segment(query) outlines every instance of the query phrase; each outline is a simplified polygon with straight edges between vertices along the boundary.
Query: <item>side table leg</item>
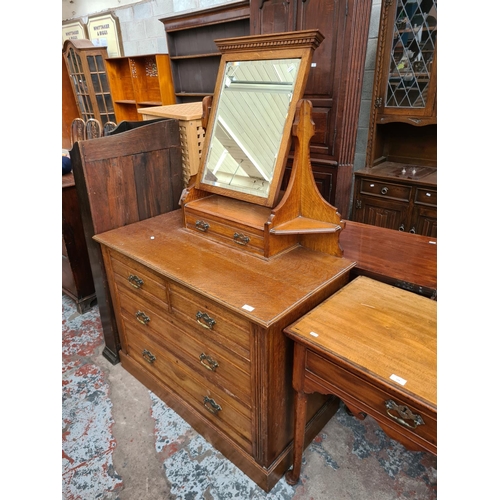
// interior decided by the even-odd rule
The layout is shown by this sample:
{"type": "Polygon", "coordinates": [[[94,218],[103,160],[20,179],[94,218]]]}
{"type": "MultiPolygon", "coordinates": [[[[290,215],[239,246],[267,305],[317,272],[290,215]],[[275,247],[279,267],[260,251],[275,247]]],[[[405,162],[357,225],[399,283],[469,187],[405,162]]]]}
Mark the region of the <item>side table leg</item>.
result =
{"type": "Polygon", "coordinates": [[[285,477],[287,484],[294,485],[299,481],[301,466],[305,437],[306,413],[307,405],[307,395],[301,391],[295,391],[294,401],[295,409],[294,436],[293,463],[293,468],[286,473],[285,477]]]}

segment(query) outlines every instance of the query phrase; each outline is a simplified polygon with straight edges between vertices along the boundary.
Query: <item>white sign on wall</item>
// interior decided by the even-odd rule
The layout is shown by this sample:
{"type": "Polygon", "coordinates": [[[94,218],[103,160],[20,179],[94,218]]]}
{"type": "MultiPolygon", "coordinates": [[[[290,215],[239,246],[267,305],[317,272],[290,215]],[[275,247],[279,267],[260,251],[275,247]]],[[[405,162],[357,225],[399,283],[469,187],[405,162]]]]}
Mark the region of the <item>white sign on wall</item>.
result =
{"type": "Polygon", "coordinates": [[[76,22],[69,23],[62,26],[62,44],[66,40],[83,39],[87,39],[85,27],[80,21],[74,21],[76,22]]]}
{"type": "Polygon", "coordinates": [[[108,57],[120,57],[122,53],[121,46],[121,37],[118,19],[112,14],[108,13],[108,14],[101,15],[89,18],[87,26],[89,39],[96,46],[107,46],[108,57]]]}

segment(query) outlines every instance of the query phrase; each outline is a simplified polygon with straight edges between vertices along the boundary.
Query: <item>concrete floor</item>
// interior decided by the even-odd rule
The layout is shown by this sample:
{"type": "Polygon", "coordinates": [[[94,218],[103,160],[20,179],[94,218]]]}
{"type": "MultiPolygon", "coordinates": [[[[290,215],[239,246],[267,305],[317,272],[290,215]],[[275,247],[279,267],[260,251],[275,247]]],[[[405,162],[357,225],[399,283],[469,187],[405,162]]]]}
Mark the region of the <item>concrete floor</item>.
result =
{"type": "Polygon", "coordinates": [[[433,500],[437,498],[437,460],[433,455],[421,452],[412,452],[390,439],[370,417],[360,421],[348,415],[343,405],[304,453],[301,481],[292,487],[282,478],[268,495],[208,443],[183,420],[119,365],[113,366],[101,354],[104,346],[98,308],[94,306],[84,314],[79,314],[72,300],[62,295],[62,394],[62,491],[64,500],[155,500],[166,499],[207,500],[245,499],[300,500],[390,500],[400,499],[433,500]]]}

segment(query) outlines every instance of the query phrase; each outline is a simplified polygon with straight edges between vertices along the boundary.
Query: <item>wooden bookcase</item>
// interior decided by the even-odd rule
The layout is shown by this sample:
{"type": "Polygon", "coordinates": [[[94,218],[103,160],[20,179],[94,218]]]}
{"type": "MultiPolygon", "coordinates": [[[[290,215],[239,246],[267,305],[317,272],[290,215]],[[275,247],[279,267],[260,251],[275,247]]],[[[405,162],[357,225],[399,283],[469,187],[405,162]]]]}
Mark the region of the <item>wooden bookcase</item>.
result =
{"type": "Polygon", "coordinates": [[[105,59],[117,122],[126,121],[140,121],[143,117],[136,111],[140,108],[175,104],[175,98],[169,54],[150,54],[136,56],[112,58],[105,59]]]}
{"type": "Polygon", "coordinates": [[[421,234],[431,237],[437,237],[437,2],[433,0],[421,3],[414,0],[399,0],[383,3],[381,14],[370,122],[365,169],[355,172],[352,217],[355,221],[407,232],[421,234]]]}
{"type": "Polygon", "coordinates": [[[221,56],[214,41],[216,39],[249,35],[250,29],[250,12],[248,0],[193,13],[161,19],[165,28],[175,90],[176,103],[201,102],[204,96],[213,95],[221,56]]]}

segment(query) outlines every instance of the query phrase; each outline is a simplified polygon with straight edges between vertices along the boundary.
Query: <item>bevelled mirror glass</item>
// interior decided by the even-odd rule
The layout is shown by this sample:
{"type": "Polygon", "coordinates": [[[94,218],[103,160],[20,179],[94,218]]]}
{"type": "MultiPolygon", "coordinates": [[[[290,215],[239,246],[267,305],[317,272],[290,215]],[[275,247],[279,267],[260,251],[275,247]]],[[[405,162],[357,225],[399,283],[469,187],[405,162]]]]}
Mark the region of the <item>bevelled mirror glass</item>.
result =
{"type": "Polygon", "coordinates": [[[264,198],[269,197],[269,190],[276,164],[277,156],[281,142],[300,63],[300,59],[274,59],[263,61],[238,61],[226,63],[214,125],[210,139],[211,145],[207,158],[202,181],[207,184],[224,187],[264,198]]]}
{"type": "Polygon", "coordinates": [[[303,94],[313,50],[322,40],[322,36],[316,29],[304,32],[295,32],[279,35],[265,35],[219,40],[215,41],[222,55],[217,82],[206,132],[205,141],[196,187],[208,191],[266,206],[273,206],[276,200],[291,142],[291,129],[297,103],[303,94]]]}

